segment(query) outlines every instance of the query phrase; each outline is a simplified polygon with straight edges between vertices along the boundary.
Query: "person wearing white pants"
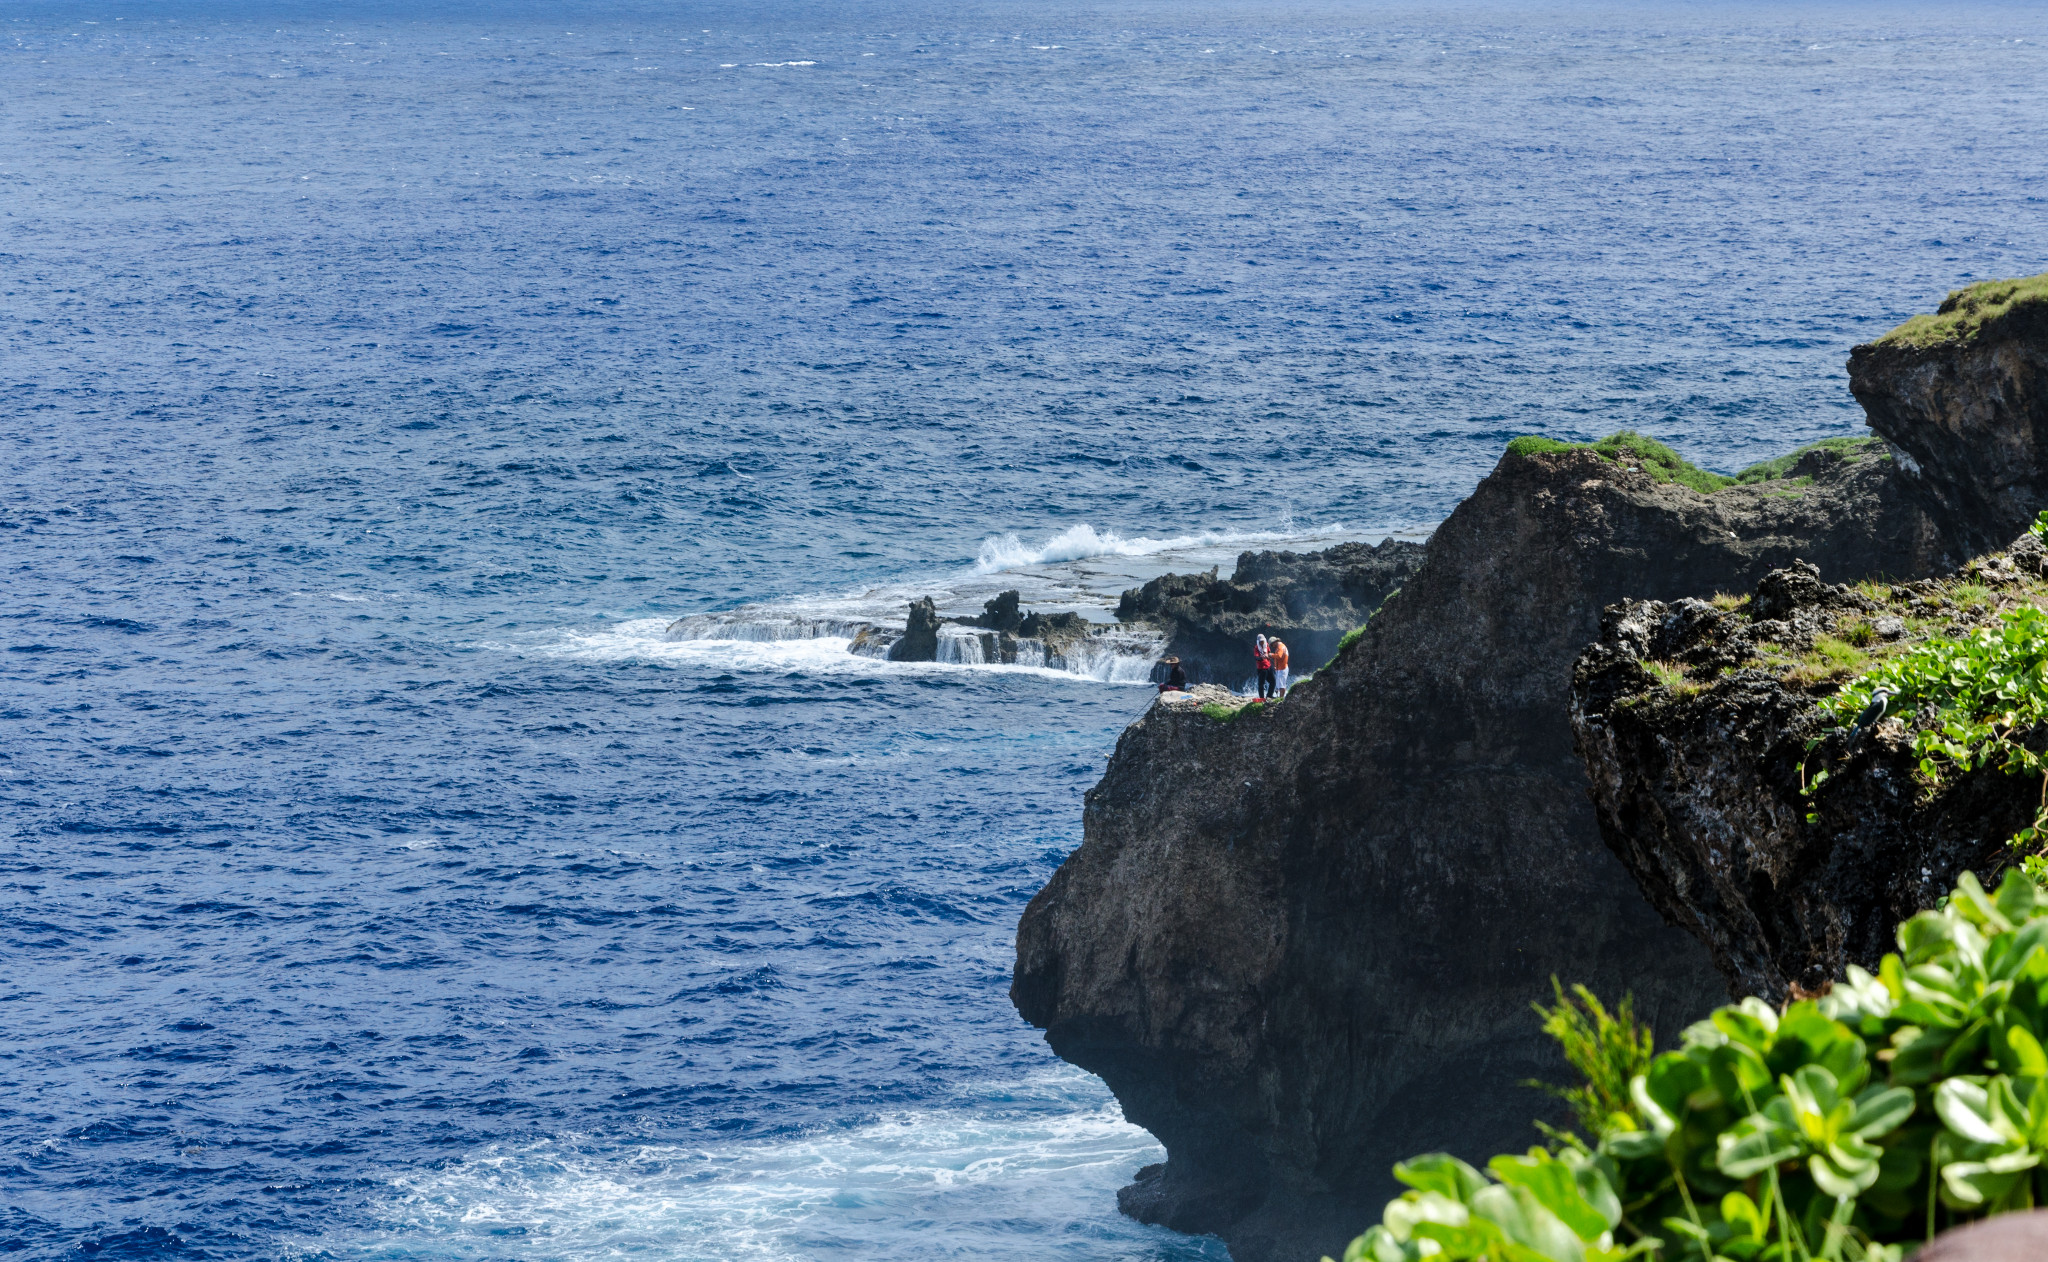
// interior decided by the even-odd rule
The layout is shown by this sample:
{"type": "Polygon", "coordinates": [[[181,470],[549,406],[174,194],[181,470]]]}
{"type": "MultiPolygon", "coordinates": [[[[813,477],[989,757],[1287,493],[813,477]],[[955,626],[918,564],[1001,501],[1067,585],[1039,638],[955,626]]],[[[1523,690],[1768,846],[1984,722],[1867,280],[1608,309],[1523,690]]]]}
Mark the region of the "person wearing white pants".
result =
{"type": "Polygon", "coordinates": [[[1278,695],[1284,695],[1288,689],[1290,677],[1289,660],[1287,646],[1276,637],[1268,642],[1268,650],[1275,672],[1278,695]]]}

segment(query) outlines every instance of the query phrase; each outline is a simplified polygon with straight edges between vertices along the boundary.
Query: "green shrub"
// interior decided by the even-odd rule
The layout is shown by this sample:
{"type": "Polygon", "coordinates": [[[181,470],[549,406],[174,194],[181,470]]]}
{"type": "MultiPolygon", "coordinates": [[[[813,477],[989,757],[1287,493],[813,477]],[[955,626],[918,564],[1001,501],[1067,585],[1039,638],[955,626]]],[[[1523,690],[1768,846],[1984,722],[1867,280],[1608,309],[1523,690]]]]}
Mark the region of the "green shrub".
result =
{"type": "MultiPolygon", "coordinates": [[[[1629,1110],[1615,1110],[1593,1141],[1562,1135],[1553,1150],[1493,1158],[1485,1173],[1441,1153],[1397,1165],[1394,1174],[1412,1189],[1387,1206],[1382,1222],[1350,1244],[1345,1262],[1650,1262],[1899,1262],[1906,1248],[1956,1223],[2048,1202],[2048,944],[2048,894],[2013,871],[1992,897],[1966,872],[1943,907],[1917,915],[1898,928],[1899,954],[1885,956],[1876,977],[1853,966],[1828,995],[1776,1010],[1754,997],[1718,1010],[1686,1031],[1681,1048],[1657,1056],[1628,1082],[1629,1110]]],[[[1575,1038],[1589,1028],[1582,1013],[1567,1022],[1575,1038]]],[[[1611,1066],[1616,1053],[1603,1050],[1586,1060],[1611,1066]]]]}
{"type": "Polygon", "coordinates": [[[1545,1032],[1558,1042],[1568,1063],[1581,1075],[1578,1086],[1561,1086],[1538,1082],[1529,1083],[1569,1103],[1581,1127],[1591,1134],[1602,1135],[1619,1125],[1621,1129],[1639,1129],[1628,1093],[1632,1078],[1648,1069],[1653,1053],[1652,1033],[1635,1020],[1631,996],[1624,996],[1611,1014],[1587,987],[1575,984],[1570,995],[1553,975],[1556,1005],[1548,1009],[1534,1004],[1545,1032]]]}
{"type": "Polygon", "coordinates": [[[1366,628],[1363,624],[1346,632],[1337,645],[1336,654],[1341,655],[1357,643],[1364,633],[1366,628]]]}
{"type": "Polygon", "coordinates": [[[1203,715],[1214,720],[1226,722],[1234,720],[1239,712],[1238,708],[1224,706],[1220,704],[1211,702],[1201,706],[1199,712],[1203,715]]]}
{"type": "Polygon", "coordinates": [[[1694,466],[1667,445],[1630,430],[1622,430],[1591,444],[1570,443],[1539,436],[1524,436],[1511,440],[1506,449],[1508,455],[1524,457],[1563,451],[1582,450],[1591,451],[1610,461],[1618,461],[1625,455],[1657,481],[1683,485],[1703,493],[1710,493],[1732,484],[1734,479],[1694,466]]]}
{"type": "Polygon", "coordinates": [[[1985,325],[2021,307],[2048,303],[2048,273],[2026,278],[1982,282],[1950,293],[1935,314],[1914,316],[1879,339],[1877,344],[1923,347],[1968,341],[1978,335],[1985,325]]]}
{"type": "MultiPolygon", "coordinates": [[[[1935,637],[1885,661],[1820,702],[1820,711],[1842,729],[1871,709],[1883,693],[1882,713],[1911,714],[1926,706],[1935,709],[1934,722],[1916,731],[1913,742],[1922,776],[1933,786],[1985,766],[1998,766],[2008,773],[2043,778],[2043,817],[2012,839],[2017,847],[2048,839],[2048,754],[2029,748],[2024,737],[2048,722],[2048,613],[2029,604],[1999,614],[1999,623],[1962,638],[1935,637]]],[[[1809,791],[1818,790],[1828,777],[1824,771],[1808,779],[1809,791]]]]}

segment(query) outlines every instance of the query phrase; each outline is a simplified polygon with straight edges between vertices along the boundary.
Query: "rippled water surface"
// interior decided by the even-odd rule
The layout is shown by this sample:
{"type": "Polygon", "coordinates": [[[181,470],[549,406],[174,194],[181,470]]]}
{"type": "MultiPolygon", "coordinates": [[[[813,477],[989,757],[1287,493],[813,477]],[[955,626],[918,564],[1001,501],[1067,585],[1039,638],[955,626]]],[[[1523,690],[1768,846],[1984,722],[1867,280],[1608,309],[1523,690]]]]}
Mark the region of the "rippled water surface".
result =
{"type": "Polygon", "coordinates": [[[1080,798],[1147,692],[1115,675],[875,662],[823,624],[931,593],[964,610],[1005,586],[1100,619],[1120,588],[1162,569],[1227,565],[1237,549],[1427,529],[1521,432],[1589,436],[1633,425],[1725,470],[1860,423],[1840,370],[1846,350],[1966,280],[2048,267],[2048,23],[2031,8],[1129,6],[452,5],[9,7],[0,20],[0,728],[0,1248],[25,1257],[1192,1259],[1222,1251],[1118,1218],[1113,1190],[1159,1150],[1014,1017],[1005,995],[1016,916],[1079,836],[1080,798]],[[818,631],[664,637],[683,615],[818,631]]]}

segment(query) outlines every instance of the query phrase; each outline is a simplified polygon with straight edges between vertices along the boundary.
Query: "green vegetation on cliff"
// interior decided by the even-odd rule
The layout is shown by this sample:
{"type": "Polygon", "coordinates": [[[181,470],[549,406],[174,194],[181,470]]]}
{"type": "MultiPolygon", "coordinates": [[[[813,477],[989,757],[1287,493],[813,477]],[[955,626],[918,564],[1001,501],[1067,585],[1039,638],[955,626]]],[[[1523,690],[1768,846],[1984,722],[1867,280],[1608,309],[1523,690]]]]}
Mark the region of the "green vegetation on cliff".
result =
{"type": "MultiPolygon", "coordinates": [[[[1913,736],[1921,776],[1932,786],[1987,765],[2042,781],[2041,809],[2033,823],[2011,839],[2014,847],[2031,847],[2048,838],[2048,754],[2036,748],[2039,733],[2048,725],[2048,614],[2038,602],[2042,594],[2036,588],[1996,612],[1996,621],[1964,635],[1932,635],[1868,670],[1819,703],[1821,711],[1842,727],[1875,721],[1875,715],[1931,712],[1934,721],[1918,727],[1913,736]]],[[[1965,582],[1952,589],[1960,602],[1980,606],[1993,599],[1989,587],[1965,582]]],[[[2048,860],[2029,854],[2024,867],[2037,879],[2048,879],[2048,860]]],[[[2048,538],[2048,511],[2031,528],[2036,538],[2048,538]]],[[[1824,772],[1810,787],[1819,788],[1824,772]]]]}
{"type": "Polygon", "coordinates": [[[1660,482],[1676,483],[1706,494],[1733,484],[1734,479],[1706,470],[1687,461],[1669,446],[1631,430],[1621,430],[1594,443],[1570,443],[1539,436],[1522,436],[1511,441],[1505,450],[1508,455],[1522,457],[1565,451],[1590,451],[1612,462],[1629,461],[1660,482]]]}
{"type": "Polygon", "coordinates": [[[1545,1020],[1578,1040],[1565,1044],[1588,1081],[1577,1111],[1592,1137],[1557,1135],[1551,1147],[1493,1158],[1484,1173],[1446,1154],[1429,1155],[1395,1166],[1395,1176],[1414,1189],[1388,1205],[1381,1223],[1350,1244],[1344,1262],[1782,1262],[1899,1262],[1906,1249],[1956,1224],[2048,1201],[2048,893],[2015,871],[1992,896],[1966,872],[1944,906],[1906,921],[1875,976],[1853,966],[1830,993],[1777,1010],[1753,997],[1723,1008],[1686,1030],[1682,1045],[1629,1075],[1625,1101],[1612,1089],[1613,1070],[1639,1061],[1641,1033],[1595,1006],[1545,1020]]]}
{"type": "Polygon", "coordinates": [[[1844,437],[1825,439],[1802,446],[1784,455],[1751,465],[1733,476],[1716,473],[1689,462],[1669,446],[1631,430],[1622,430],[1593,443],[1574,443],[1533,435],[1512,439],[1505,450],[1507,455],[1525,457],[1563,451],[1589,451],[1610,461],[1635,465],[1660,482],[1680,484],[1707,495],[1728,487],[1783,479],[1807,455],[1820,451],[1834,452],[1850,464],[1870,454],[1884,456],[1883,440],[1873,437],[1844,437]]]}
{"type": "Polygon", "coordinates": [[[1986,325],[2022,307],[2048,304],[2048,273],[2025,278],[1982,282],[1951,292],[1935,313],[1913,317],[1877,340],[1877,345],[1923,348],[1944,344],[1966,342],[1976,337],[1986,325]]]}
{"type": "Polygon", "coordinates": [[[1738,472],[1732,480],[1736,485],[1783,479],[1801,459],[1816,451],[1827,451],[1839,454],[1846,462],[1853,463],[1867,455],[1889,458],[1882,439],[1874,437],[1841,437],[1820,440],[1773,459],[1756,463],[1738,472]]]}

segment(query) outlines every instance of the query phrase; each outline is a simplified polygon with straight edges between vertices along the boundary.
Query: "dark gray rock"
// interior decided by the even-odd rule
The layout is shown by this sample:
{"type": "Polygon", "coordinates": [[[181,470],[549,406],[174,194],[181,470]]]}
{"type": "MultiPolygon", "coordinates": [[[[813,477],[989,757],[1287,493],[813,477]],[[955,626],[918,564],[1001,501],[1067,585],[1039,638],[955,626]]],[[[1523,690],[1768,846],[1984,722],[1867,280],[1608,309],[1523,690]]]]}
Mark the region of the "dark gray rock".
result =
{"type": "MultiPolygon", "coordinates": [[[[1819,582],[1809,566],[1770,573],[1746,608],[1696,618],[1685,602],[1628,601],[1606,610],[1602,637],[1575,664],[1571,717],[1604,838],[1660,912],[1707,945],[1733,996],[1757,995],[1774,1002],[1823,989],[1852,961],[1871,969],[1894,946],[1897,923],[1930,905],[1967,869],[1991,885],[2011,858],[2004,840],[2032,822],[2042,786],[1989,767],[1930,793],[1919,776],[1911,736],[1930,716],[1886,716],[1884,706],[1871,705],[1842,731],[1818,707],[1841,681],[1810,678],[1766,649],[1868,624],[1878,637],[1909,641],[1905,613],[1952,605],[1941,582],[1894,587],[1884,602],[1819,582]],[[1687,670],[1690,679],[1667,687],[1673,669],[1687,670]]],[[[2002,555],[1971,563],[1956,579],[2038,599],[2047,592],[2002,555]]],[[[1995,621],[1996,604],[1957,605],[1954,619],[1921,631],[1955,635],[1995,621]]]]}
{"type": "Polygon", "coordinates": [[[1972,339],[1922,348],[1882,342],[1855,348],[1848,363],[1852,391],[1865,408],[1871,428],[1893,445],[1903,470],[1955,531],[1965,553],[1986,552],[2006,544],[2048,506],[2048,303],[2018,307],[1988,324],[1972,339]]]}
{"type": "MultiPolygon", "coordinates": [[[[1475,1161],[1532,1143],[1547,1101],[1522,1082],[1566,1075],[1528,1009],[1557,975],[1615,997],[1628,990],[1665,1040],[1719,999],[1724,987],[1703,948],[1663,922],[1601,839],[1566,715],[1572,663],[1614,601],[1744,590],[1803,555],[1829,580],[1925,573],[1943,564],[1951,546],[1903,487],[1890,460],[1831,465],[1795,493],[1776,483],[1703,495],[1580,450],[1506,459],[1447,520],[1356,643],[1278,706],[1253,708],[1226,724],[1181,707],[1155,707],[1126,731],[1084,810],[1085,841],[1032,901],[1019,926],[1012,1000],[1062,1057],[1103,1076],[1131,1118],[1164,1141],[1168,1162],[1143,1172],[1119,1203],[1144,1220],[1223,1236],[1238,1262],[1337,1256],[1395,1192],[1390,1165],[1417,1152],[1448,1150],[1475,1161]]],[[[1153,617],[1196,590],[1160,583],[1127,597],[1130,615],[1153,617]]],[[[1199,625],[1241,634],[1248,626],[1205,613],[1199,625]]]]}
{"type": "Polygon", "coordinates": [[[1120,621],[1156,624],[1168,633],[1166,653],[1179,656],[1193,681],[1238,685],[1252,676],[1252,642],[1257,635],[1280,636],[1289,646],[1293,668],[1298,674],[1312,669],[1332,656],[1343,635],[1366,621],[1380,605],[1421,564],[1425,545],[1390,538],[1377,545],[1347,542],[1320,552],[1298,554],[1284,551],[1243,552],[1230,579],[1219,579],[1216,572],[1166,575],[1123,593],[1116,612],[1120,621]]]}
{"type": "Polygon", "coordinates": [[[926,597],[909,603],[905,632],[888,650],[888,661],[936,661],[938,645],[938,629],[941,621],[932,598],[926,597]]]}
{"type": "Polygon", "coordinates": [[[1024,622],[1024,615],[1020,610],[1020,591],[1013,589],[1002,592],[985,603],[983,615],[973,620],[972,624],[992,630],[1017,633],[1024,622]]]}

